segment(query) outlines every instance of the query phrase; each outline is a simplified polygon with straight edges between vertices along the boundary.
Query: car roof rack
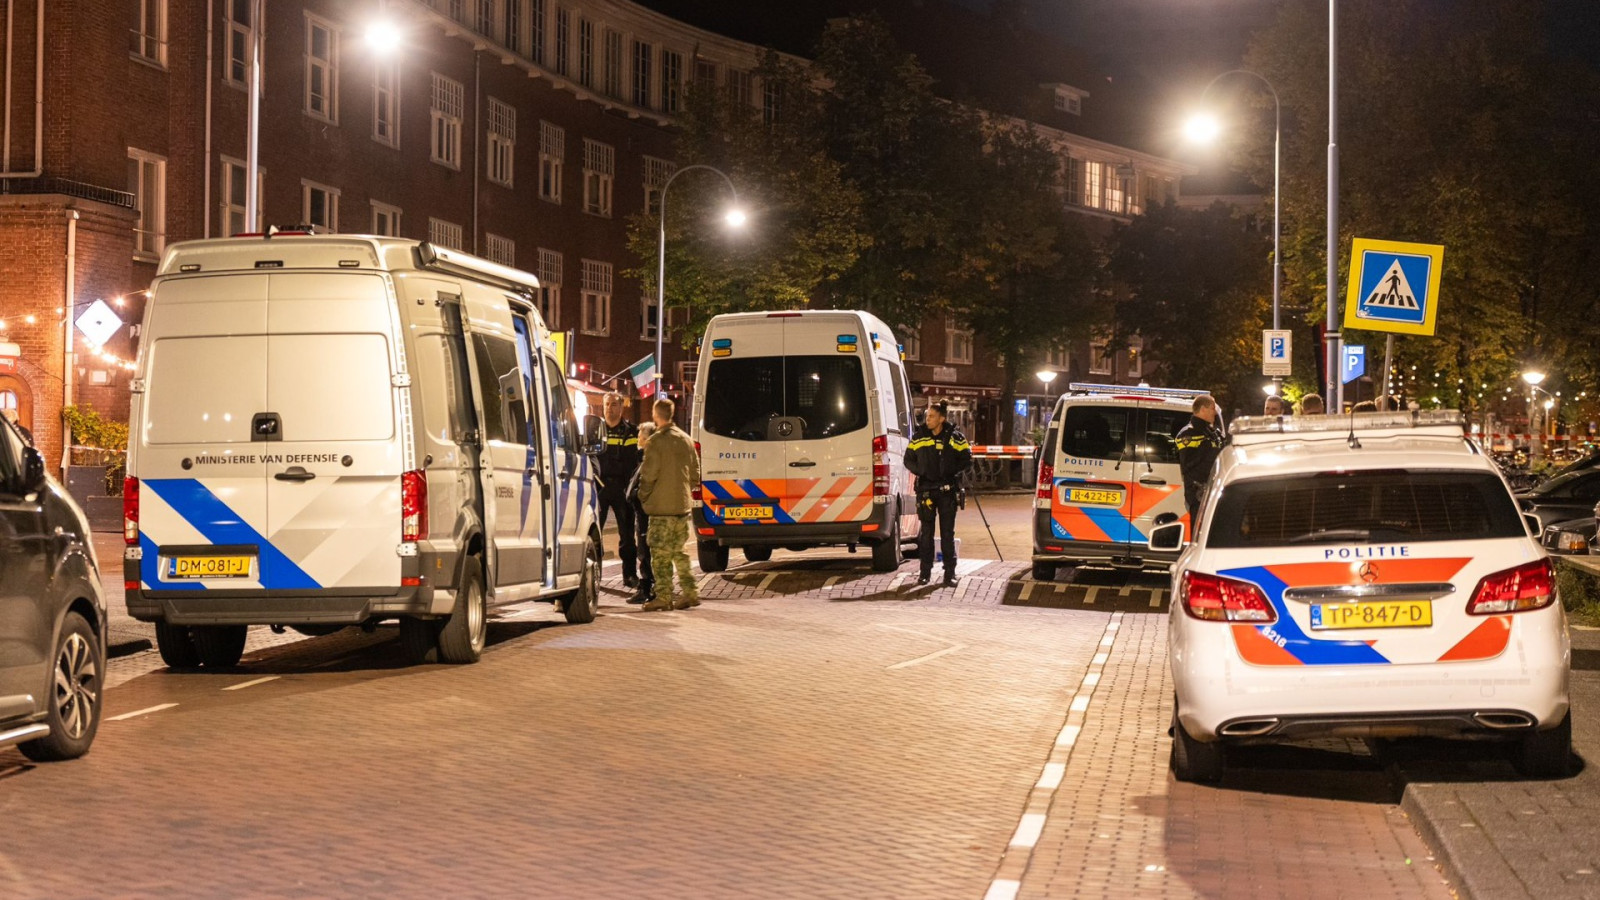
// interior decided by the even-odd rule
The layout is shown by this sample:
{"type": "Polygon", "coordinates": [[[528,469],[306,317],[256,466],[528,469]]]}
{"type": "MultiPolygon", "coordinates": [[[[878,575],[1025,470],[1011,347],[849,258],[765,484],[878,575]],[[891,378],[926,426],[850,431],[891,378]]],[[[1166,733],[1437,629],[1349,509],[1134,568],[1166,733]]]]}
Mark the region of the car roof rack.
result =
{"type": "Polygon", "coordinates": [[[416,251],[419,268],[448,272],[486,281],[507,289],[530,296],[540,288],[539,280],[533,274],[462,252],[424,241],[417,246],[416,251]]]}
{"type": "Polygon", "coordinates": [[[1129,385],[1103,384],[1073,382],[1068,385],[1068,393],[1085,394],[1105,394],[1140,399],[1192,399],[1198,396],[1205,395],[1210,392],[1200,390],[1154,387],[1147,384],[1129,385]]]}

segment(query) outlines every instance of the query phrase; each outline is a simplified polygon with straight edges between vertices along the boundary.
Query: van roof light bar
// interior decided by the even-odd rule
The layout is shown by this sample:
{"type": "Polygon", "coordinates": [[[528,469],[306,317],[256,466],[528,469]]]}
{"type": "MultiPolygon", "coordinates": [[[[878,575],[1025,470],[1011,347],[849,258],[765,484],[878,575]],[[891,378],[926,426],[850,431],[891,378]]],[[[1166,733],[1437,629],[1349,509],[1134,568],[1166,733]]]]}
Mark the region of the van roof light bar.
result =
{"type": "Polygon", "coordinates": [[[1229,433],[1233,435],[1264,434],[1300,434],[1447,427],[1465,430],[1465,418],[1459,410],[1430,410],[1426,411],[1402,411],[1315,415],[1241,417],[1230,423],[1229,433]]]}
{"type": "Polygon", "coordinates": [[[449,272],[492,282],[504,288],[523,293],[530,293],[538,290],[540,286],[537,277],[529,273],[459,251],[437,246],[429,242],[421,242],[416,251],[420,268],[449,272]]]}
{"type": "Polygon", "coordinates": [[[1073,393],[1098,394],[1112,394],[1128,396],[1144,396],[1156,398],[1190,399],[1210,392],[1200,390],[1154,387],[1142,384],[1137,386],[1072,382],[1068,386],[1068,392],[1073,393]]]}

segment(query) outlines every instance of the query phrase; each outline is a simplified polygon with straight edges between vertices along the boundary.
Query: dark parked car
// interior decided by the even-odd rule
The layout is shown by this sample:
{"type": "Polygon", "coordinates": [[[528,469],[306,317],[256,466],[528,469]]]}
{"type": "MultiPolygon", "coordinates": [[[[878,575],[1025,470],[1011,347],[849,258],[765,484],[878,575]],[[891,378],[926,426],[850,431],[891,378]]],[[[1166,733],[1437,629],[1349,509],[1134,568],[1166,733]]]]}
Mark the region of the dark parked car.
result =
{"type": "Polygon", "coordinates": [[[1524,512],[1536,516],[1539,520],[1541,533],[1555,523],[1590,516],[1600,498],[1600,467],[1582,467],[1568,469],[1530,490],[1518,493],[1517,499],[1524,512]]]}
{"type": "Polygon", "coordinates": [[[46,475],[43,459],[11,423],[0,418],[0,748],[16,744],[27,757],[39,761],[76,758],[89,750],[100,720],[105,666],[105,607],[86,519],[63,488],[46,475]]]}
{"type": "Polygon", "coordinates": [[[1551,553],[1570,555],[1600,554],[1600,506],[1597,502],[1595,509],[1587,516],[1553,523],[1542,529],[1541,544],[1551,553]]]}

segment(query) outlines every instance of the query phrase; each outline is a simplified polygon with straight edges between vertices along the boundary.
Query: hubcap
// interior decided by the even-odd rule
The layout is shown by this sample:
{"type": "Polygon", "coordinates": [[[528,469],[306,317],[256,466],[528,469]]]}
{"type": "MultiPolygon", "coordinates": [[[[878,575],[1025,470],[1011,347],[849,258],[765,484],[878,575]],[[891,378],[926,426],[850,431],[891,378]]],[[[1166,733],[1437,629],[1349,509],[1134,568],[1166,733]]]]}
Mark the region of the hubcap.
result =
{"type": "Polygon", "coordinates": [[[469,598],[466,612],[468,617],[469,632],[474,650],[481,650],[486,641],[486,618],[484,596],[481,588],[477,588],[469,598]]]}
{"type": "Polygon", "coordinates": [[[92,722],[98,698],[99,683],[97,666],[93,649],[88,641],[78,634],[71,634],[62,647],[55,672],[54,687],[56,709],[63,728],[71,739],[81,739],[87,732],[92,722]]]}

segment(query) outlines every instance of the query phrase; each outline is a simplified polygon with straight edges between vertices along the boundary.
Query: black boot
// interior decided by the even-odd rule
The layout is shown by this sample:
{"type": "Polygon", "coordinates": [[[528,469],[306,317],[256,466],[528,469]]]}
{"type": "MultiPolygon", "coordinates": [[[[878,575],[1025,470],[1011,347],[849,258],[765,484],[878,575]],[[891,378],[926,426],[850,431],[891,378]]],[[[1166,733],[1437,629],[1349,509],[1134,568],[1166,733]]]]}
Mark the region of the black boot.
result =
{"type": "Polygon", "coordinates": [[[920,573],[916,582],[917,586],[925,586],[929,584],[931,579],[931,572],[923,572],[920,573]]]}
{"type": "Polygon", "coordinates": [[[634,595],[627,599],[627,603],[634,605],[641,605],[654,598],[655,594],[653,590],[653,585],[645,585],[640,587],[634,595]]]}
{"type": "Polygon", "coordinates": [[[623,586],[627,589],[638,589],[640,582],[636,575],[624,574],[623,579],[623,586]]]}
{"type": "Polygon", "coordinates": [[[944,587],[955,587],[958,583],[958,578],[953,570],[947,570],[944,575],[943,584],[944,587]]]}

